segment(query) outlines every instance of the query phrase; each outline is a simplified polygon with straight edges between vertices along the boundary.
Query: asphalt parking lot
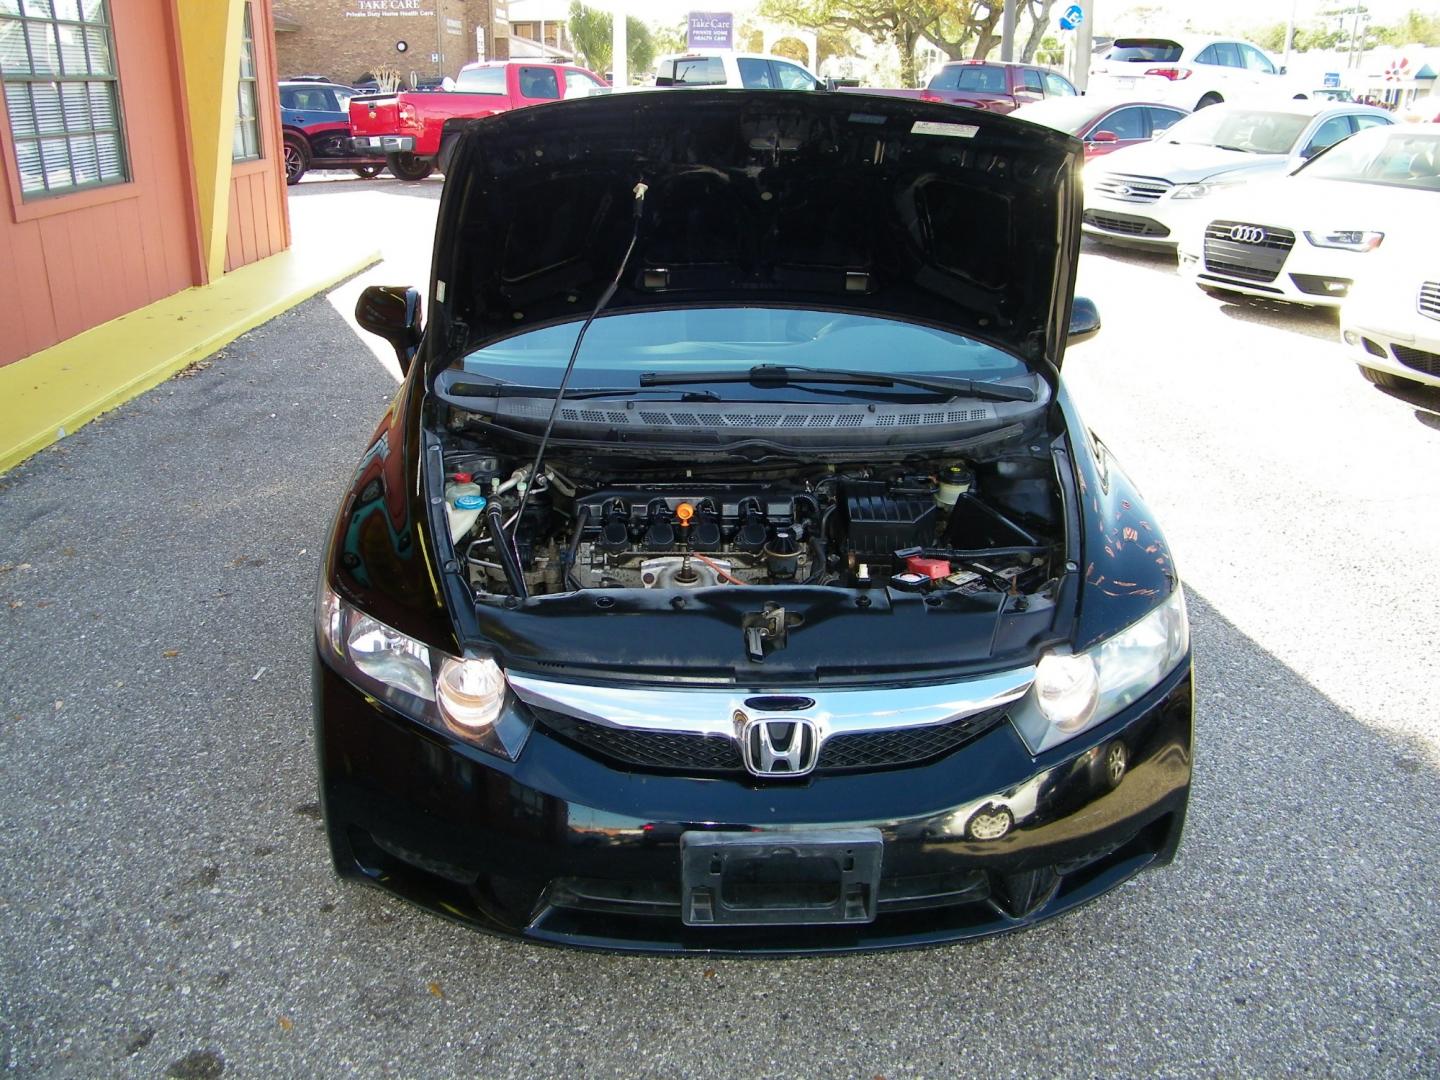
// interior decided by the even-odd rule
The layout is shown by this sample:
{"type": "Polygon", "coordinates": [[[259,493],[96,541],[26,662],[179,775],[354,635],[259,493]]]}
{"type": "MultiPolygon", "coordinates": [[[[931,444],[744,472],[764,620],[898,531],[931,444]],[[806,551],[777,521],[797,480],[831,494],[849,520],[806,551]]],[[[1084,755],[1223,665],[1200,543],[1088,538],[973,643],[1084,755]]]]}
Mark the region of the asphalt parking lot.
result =
{"type": "MultiPolygon", "coordinates": [[[[1263,303],[1218,303],[1173,275],[1173,259],[1086,247],[1080,289],[1097,300],[1107,329],[1068,357],[1066,371],[1087,420],[1115,450],[1163,522],[1188,583],[1199,689],[1195,787],[1180,859],[1077,912],[1021,934],[916,954],[779,961],[659,960],[541,949],[479,935],[332,876],[318,819],[308,695],[312,594],[321,543],[341,491],[395,385],[392,373],[345,317],[360,280],[259,327],[211,360],[72,435],[0,480],[0,1066],[19,1075],[70,1076],[1038,1076],[1436,1076],[1440,1071],[1440,717],[1433,693],[1440,629],[1434,577],[1440,556],[1440,395],[1384,393],[1364,383],[1338,349],[1334,316],[1263,303]]],[[[323,242],[324,230],[364,209],[388,256],[364,281],[421,282],[439,182],[347,181],[304,183],[291,196],[297,243],[323,242]]]]}

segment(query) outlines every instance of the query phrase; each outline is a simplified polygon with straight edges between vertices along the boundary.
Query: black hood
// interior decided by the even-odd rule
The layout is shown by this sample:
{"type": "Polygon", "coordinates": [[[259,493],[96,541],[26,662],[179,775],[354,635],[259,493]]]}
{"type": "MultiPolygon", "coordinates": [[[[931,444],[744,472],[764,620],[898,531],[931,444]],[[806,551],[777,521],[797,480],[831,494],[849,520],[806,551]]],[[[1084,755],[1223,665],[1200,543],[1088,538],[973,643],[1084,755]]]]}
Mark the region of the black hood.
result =
{"type": "Polygon", "coordinates": [[[1068,136],[1002,116],[913,100],[818,92],[693,90],[628,93],[525,108],[469,124],[452,160],[442,203],[432,300],[446,354],[462,343],[472,349],[539,326],[584,318],[614,276],[636,227],[636,185],[645,185],[636,247],[608,312],[683,306],[775,305],[830,309],[901,318],[960,333],[995,345],[1043,369],[1062,361],[1079,246],[1081,144],[1068,136]]]}

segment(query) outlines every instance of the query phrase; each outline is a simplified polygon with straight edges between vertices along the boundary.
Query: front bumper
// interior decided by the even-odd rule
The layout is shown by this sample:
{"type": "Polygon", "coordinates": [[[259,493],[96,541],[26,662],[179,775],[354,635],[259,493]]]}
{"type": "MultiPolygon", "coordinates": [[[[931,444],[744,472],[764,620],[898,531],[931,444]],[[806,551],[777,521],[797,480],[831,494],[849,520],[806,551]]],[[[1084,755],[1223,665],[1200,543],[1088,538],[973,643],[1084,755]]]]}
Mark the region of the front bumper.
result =
{"type": "Polygon", "coordinates": [[[1300,232],[1269,225],[1253,226],[1288,239],[1289,246],[1283,251],[1276,250],[1270,259],[1256,258],[1253,253],[1227,238],[1212,235],[1220,225],[1231,226],[1229,220],[1187,230],[1178,254],[1178,272],[1202,288],[1219,289],[1248,295],[1322,307],[1338,307],[1345,301],[1359,271],[1364,269],[1366,253],[1315,247],[1300,232]]]}
{"type": "Polygon", "coordinates": [[[1362,367],[1383,371],[1430,386],[1440,387],[1440,321],[1414,316],[1388,320],[1366,312],[1353,314],[1347,309],[1342,316],[1341,333],[1351,359],[1362,367]]]}
{"type": "Polygon", "coordinates": [[[1112,197],[1091,187],[1086,190],[1082,224],[1082,233],[1110,242],[1156,250],[1175,251],[1181,236],[1193,221],[1202,200],[1173,201],[1168,188],[1156,198],[1150,198],[1164,181],[1156,181],[1146,189],[1138,186],[1144,178],[1137,179],[1137,195],[1127,198],[1112,197]]]}
{"type": "Polygon", "coordinates": [[[908,768],[770,782],[677,776],[619,769],[537,725],[517,763],[501,760],[409,720],[351,686],[316,658],[313,697],[323,805],[336,870],[483,929],[541,942],[630,951],[792,953],[915,947],[1014,929],[1067,910],[1115,886],[1145,867],[1169,862],[1178,846],[1190,785],[1193,695],[1189,659],[1150,694],[1114,719],[1036,759],[1006,722],[937,762],[908,768]],[[877,829],[884,841],[874,921],[861,924],[765,926],[686,926],[681,918],[681,835],[706,831],[795,833],[877,829]]]}
{"type": "Polygon", "coordinates": [[[356,136],[351,139],[352,148],[358,154],[365,154],[405,152],[413,152],[415,147],[415,138],[411,136],[356,136]]]}

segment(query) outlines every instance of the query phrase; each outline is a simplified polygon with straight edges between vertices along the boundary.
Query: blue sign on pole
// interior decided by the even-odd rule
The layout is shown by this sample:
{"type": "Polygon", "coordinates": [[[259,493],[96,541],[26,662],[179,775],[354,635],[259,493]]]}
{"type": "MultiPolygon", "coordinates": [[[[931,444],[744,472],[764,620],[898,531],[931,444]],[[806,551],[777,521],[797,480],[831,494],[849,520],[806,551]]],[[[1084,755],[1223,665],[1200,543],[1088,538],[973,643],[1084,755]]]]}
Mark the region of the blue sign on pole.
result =
{"type": "Polygon", "coordinates": [[[1061,15],[1059,19],[1059,27],[1063,30],[1074,30],[1084,22],[1084,12],[1079,4],[1071,4],[1061,15]]]}
{"type": "Polygon", "coordinates": [[[1341,86],[1340,73],[1336,72],[1326,72],[1323,78],[1323,86],[1326,88],[1337,88],[1341,86]]]}
{"type": "Polygon", "coordinates": [[[687,34],[687,47],[691,49],[706,48],[729,49],[733,48],[733,14],[729,12],[690,12],[688,17],[687,34]]]}

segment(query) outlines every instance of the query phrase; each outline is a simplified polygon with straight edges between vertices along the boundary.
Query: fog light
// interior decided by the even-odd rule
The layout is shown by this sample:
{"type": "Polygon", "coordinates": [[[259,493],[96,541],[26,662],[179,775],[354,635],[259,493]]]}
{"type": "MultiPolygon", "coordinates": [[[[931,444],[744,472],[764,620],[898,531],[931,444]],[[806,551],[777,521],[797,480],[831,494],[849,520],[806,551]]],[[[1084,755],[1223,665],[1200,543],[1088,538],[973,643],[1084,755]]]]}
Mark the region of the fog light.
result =
{"type": "Polygon", "coordinates": [[[1343,338],[1346,344],[1354,346],[1360,344],[1360,335],[1350,329],[1343,332],[1343,338]]]}
{"type": "Polygon", "coordinates": [[[443,662],[436,682],[438,703],[444,719],[461,734],[472,735],[490,729],[499,717],[505,701],[506,683],[502,671],[492,659],[458,659],[447,657],[443,662]]]}

